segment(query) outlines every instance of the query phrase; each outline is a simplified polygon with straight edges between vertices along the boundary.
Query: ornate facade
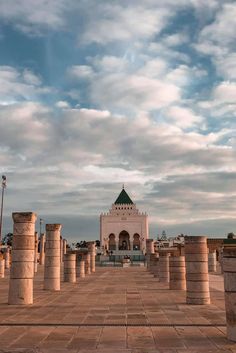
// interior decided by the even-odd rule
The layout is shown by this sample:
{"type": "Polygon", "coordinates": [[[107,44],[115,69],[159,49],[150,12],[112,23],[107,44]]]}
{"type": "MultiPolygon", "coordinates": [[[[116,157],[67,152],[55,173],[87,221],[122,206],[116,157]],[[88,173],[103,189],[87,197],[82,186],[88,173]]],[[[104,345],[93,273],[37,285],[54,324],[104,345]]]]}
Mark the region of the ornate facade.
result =
{"type": "Polygon", "coordinates": [[[123,188],[117,199],[110,209],[108,213],[102,213],[100,216],[100,236],[101,244],[106,250],[119,251],[140,251],[145,252],[146,248],[146,238],[147,240],[149,235],[148,222],[148,217],[146,213],[140,213],[136,206],[130,198],[123,187],[123,188]]]}

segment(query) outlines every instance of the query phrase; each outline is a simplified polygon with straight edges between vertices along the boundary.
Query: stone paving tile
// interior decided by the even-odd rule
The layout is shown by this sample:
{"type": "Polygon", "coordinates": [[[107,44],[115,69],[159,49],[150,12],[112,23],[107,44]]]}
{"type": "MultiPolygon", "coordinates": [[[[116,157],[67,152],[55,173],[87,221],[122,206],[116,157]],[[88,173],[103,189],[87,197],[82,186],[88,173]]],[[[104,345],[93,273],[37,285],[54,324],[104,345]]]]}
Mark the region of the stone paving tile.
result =
{"type": "Polygon", "coordinates": [[[184,342],[173,327],[152,327],[152,331],[153,335],[157,348],[170,348],[174,349],[181,348],[185,348],[186,346],[184,342]]]}
{"type": "Polygon", "coordinates": [[[122,348],[126,348],[126,327],[104,327],[100,336],[98,345],[97,346],[98,349],[108,348],[112,347],[121,349],[122,348]]]}
{"type": "Polygon", "coordinates": [[[145,327],[128,327],[127,330],[127,347],[130,348],[139,348],[152,349],[156,348],[151,328],[145,327]]]}
{"type": "Polygon", "coordinates": [[[225,352],[236,352],[235,344],[227,340],[225,327],[220,326],[214,327],[225,323],[224,301],[222,276],[211,276],[213,290],[211,290],[212,304],[208,306],[185,305],[185,291],[169,291],[167,285],[160,283],[143,268],[132,268],[128,269],[116,268],[98,268],[96,273],[83,280],[79,279],[75,285],[62,282],[60,292],[55,293],[42,290],[43,272],[39,265],[39,271],[36,276],[34,286],[34,304],[28,307],[7,305],[8,278],[0,279],[0,322],[29,324],[29,326],[15,327],[0,326],[0,349],[6,349],[13,352],[17,349],[30,349],[34,347],[34,353],[60,352],[113,353],[181,353],[212,352],[216,353],[225,352]],[[183,325],[187,326],[163,327],[146,327],[147,323],[152,324],[183,325]],[[213,324],[213,327],[191,327],[191,324],[213,324]],[[130,325],[144,325],[139,327],[124,327],[126,323],[130,325]],[[55,326],[38,326],[39,323],[44,324],[55,324],[55,326]],[[59,324],[71,324],[76,326],[61,326],[55,327],[59,324]],[[90,327],[79,326],[87,324],[96,326],[90,327]],[[116,327],[108,326],[115,324],[121,325],[116,327]]]}

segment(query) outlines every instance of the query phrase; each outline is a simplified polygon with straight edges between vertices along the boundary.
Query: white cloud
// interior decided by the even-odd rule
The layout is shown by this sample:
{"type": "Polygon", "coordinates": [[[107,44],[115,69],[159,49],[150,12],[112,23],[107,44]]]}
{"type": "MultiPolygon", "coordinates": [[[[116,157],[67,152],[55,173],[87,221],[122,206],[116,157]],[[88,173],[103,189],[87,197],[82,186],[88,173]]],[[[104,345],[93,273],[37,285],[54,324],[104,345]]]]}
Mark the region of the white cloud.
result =
{"type": "Polygon", "coordinates": [[[66,109],[70,107],[69,103],[65,101],[59,101],[55,103],[56,107],[64,109],[66,109]]]}
{"type": "Polygon", "coordinates": [[[204,119],[204,118],[198,115],[197,115],[190,109],[178,106],[171,106],[166,112],[167,117],[174,123],[181,128],[189,128],[203,123],[204,119]]]}
{"type": "Polygon", "coordinates": [[[236,52],[233,52],[226,55],[227,56],[222,55],[218,56],[215,58],[213,58],[213,62],[215,63],[217,71],[220,77],[222,77],[229,80],[236,80],[236,52]]]}
{"type": "MultiPolygon", "coordinates": [[[[64,19],[64,15],[68,8],[68,4],[63,0],[52,0],[48,1],[34,0],[14,0],[14,4],[8,1],[0,1],[0,18],[6,21],[11,21],[14,25],[22,31],[28,34],[39,34],[42,29],[49,28],[54,29],[58,29],[63,27],[65,23],[64,19]]],[[[70,5],[74,4],[70,0],[70,5]]]]}
{"type": "Polygon", "coordinates": [[[75,65],[71,67],[67,70],[67,72],[70,78],[75,79],[89,79],[93,77],[93,71],[91,67],[87,65],[75,65]]]}
{"type": "Polygon", "coordinates": [[[84,33],[79,36],[79,40],[86,44],[93,42],[101,44],[105,44],[116,41],[132,41],[138,39],[143,39],[151,37],[155,34],[158,34],[164,27],[171,14],[170,11],[160,8],[154,8],[144,4],[136,4],[136,6],[122,6],[119,4],[108,4],[103,2],[102,4],[96,5],[96,16],[89,17],[84,33]]]}
{"type": "Polygon", "coordinates": [[[91,97],[94,103],[100,104],[104,106],[124,109],[125,108],[138,111],[139,110],[154,110],[168,105],[180,99],[180,89],[176,86],[170,83],[169,84],[160,80],[148,78],[144,76],[132,75],[112,74],[101,78],[93,83],[91,87],[91,97]]]}
{"type": "Polygon", "coordinates": [[[5,104],[14,102],[18,100],[26,99],[27,100],[34,100],[37,95],[49,93],[50,89],[41,85],[41,79],[28,69],[22,70],[24,71],[19,71],[15,68],[10,66],[0,66],[0,102],[3,102],[5,104]]]}
{"type": "Polygon", "coordinates": [[[213,94],[213,99],[218,103],[216,104],[225,103],[230,103],[235,104],[236,102],[236,83],[232,82],[222,82],[214,89],[213,94]]]}

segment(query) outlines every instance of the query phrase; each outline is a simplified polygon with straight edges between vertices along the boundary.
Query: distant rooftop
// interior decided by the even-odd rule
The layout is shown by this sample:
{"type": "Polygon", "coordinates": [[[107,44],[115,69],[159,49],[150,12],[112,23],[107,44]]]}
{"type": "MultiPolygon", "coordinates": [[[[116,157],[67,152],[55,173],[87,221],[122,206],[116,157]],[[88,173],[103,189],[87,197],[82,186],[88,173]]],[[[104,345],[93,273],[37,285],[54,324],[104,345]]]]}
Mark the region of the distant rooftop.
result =
{"type": "Polygon", "coordinates": [[[115,204],[133,204],[133,202],[125,190],[124,187],[123,188],[115,202],[115,204]]]}

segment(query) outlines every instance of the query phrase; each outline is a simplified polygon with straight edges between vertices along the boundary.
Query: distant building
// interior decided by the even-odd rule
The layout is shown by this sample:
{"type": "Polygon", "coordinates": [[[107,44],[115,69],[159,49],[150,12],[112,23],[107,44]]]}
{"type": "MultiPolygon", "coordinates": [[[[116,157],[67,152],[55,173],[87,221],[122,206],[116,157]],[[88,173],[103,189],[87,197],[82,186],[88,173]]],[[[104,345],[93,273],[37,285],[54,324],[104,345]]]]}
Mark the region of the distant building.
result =
{"type": "Polygon", "coordinates": [[[148,217],[146,213],[140,213],[131,199],[123,187],[123,188],[115,202],[112,206],[108,213],[102,213],[100,216],[100,237],[101,245],[104,249],[116,252],[139,251],[145,252],[146,248],[146,240],[149,236],[148,217]]]}

